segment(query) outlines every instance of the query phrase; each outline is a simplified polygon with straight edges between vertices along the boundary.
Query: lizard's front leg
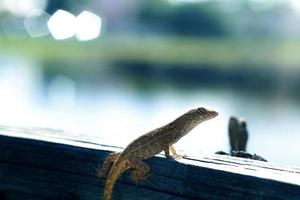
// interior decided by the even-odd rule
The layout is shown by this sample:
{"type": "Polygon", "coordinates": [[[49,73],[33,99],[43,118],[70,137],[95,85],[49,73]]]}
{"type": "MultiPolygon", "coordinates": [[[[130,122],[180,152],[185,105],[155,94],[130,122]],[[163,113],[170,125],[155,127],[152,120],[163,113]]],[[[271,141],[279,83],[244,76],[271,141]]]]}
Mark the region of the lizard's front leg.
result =
{"type": "Polygon", "coordinates": [[[174,158],[176,159],[180,159],[184,156],[177,154],[177,153],[175,149],[171,144],[169,147],[170,152],[172,153],[174,158]]]}
{"type": "Polygon", "coordinates": [[[98,173],[99,178],[100,177],[104,177],[107,173],[109,169],[111,163],[114,162],[120,153],[112,153],[108,155],[103,164],[101,168],[98,173]]]}
{"type": "Polygon", "coordinates": [[[172,145],[167,146],[164,150],[165,154],[167,158],[180,159],[182,158],[182,156],[177,154],[177,153],[175,149],[172,145]],[[171,157],[170,153],[170,151],[173,155],[171,157]]]}
{"type": "Polygon", "coordinates": [[[131,173],[131,179],[137,183],[138,182],[145,178],[145,176],[149,173],[150,169],[150,167],[144,162],[140,160],[130,160],[130,164],[133,169],[133,171],[131,173]]]}

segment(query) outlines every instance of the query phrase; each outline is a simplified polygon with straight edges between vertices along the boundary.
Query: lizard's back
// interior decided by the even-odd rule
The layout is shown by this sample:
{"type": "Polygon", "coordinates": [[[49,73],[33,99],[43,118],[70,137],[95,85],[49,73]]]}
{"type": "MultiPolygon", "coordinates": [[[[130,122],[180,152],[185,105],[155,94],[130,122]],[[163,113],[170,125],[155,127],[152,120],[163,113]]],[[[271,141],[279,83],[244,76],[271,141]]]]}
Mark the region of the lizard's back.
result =
{"type": "Polygon", "coordinates": [[[122,153],[123,156],[128,157],[128,156],[141,159],[142,160],[147,159],[163,151],[167,146],[172,144],[173,142],[172,138],[174,134],[174,128],[172,124],[168,124],[168,125],[158,128],[139,137],[130,143],[125,149],[122,153]]]}

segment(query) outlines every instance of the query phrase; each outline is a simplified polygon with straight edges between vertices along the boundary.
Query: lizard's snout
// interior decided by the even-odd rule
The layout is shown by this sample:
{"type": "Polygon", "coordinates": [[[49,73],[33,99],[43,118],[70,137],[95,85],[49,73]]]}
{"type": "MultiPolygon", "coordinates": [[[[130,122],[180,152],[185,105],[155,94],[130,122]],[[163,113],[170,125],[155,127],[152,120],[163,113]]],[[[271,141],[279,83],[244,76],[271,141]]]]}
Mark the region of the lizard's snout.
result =
{"type": "Polygon", "coordinates": [[[216,115],[217,117],[219,113],[215,111],[210,111],[212,116],[216,117],[216,115]]]}
{"type": "Polygon", "coordinates": [[[218,116],[218,112],[214,111],[209,111],[207,114],[207,115],[210,119],[215,117],[218,116]]]}
{"type": "Polygon", "coordinates": [[[217,116],[218,116],[218,112],[217,112],[213,110],[209,110],[202,107],[198,108],[197,107],[197,112],[200,114],[205,116],[209,118],[213,118],[217,116]]]}

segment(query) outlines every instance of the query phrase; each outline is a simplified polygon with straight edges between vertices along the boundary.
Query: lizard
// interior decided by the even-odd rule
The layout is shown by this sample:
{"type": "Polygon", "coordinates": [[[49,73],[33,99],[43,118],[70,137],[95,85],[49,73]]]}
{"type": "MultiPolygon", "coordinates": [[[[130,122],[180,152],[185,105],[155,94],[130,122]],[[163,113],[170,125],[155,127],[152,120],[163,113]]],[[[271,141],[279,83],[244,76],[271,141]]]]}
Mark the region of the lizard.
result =
{"type": "Polygon", "coordinates": [[[150,168],[143,160],[150,158],[163,151],[167,158],[181,158],[177,154],[173,146],[178,140],[184,136],[199,124],[215,117],[219,114],[215,111],[210,110],[200,107],[199,108],[193,109],[180,116],[173,121],[161,127],[147,133],[139,137],[133,141],[120,153],[112,153],[108,155],[99,171],[99,177],[104,177],[107,173],[109,171],[107,179],[105,184],[103,198],[105,200],[111,200],[114,185],[118,178],[122,173],[128,169],[132,169],[131,175],[131,179],[137,183],[139,181],[145,178],[150,171],[150,168]],[[109,168],[112,163],[110,171],[109,168]],[[170,155],[171,152],[173,156],[170,155]]]}

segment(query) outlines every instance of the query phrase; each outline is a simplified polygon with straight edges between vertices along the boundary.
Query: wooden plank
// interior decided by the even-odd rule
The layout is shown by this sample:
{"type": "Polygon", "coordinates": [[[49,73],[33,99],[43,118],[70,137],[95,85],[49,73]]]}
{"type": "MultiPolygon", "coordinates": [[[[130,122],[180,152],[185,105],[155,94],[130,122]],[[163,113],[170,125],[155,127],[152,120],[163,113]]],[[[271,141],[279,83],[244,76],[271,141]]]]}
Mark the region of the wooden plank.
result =
{"type": "MultiPolygon", "coordinates": [[[[0,166],[0,193],[8,199],[102,199],[103,186],[105,182],[104,178],[97,178],[97,171],[105,158],[110,151],[121,150],[118,148],[97,144],[87,141],[76,141],[61,135],[64,133],[57,130],[30,128],[17,128],[1,126],[0,131],[0,166]]],[[[180,162],[168,160],[159,156],[146,161],[151,167],[151,173],[148,178],[137,185],[131,181],[127,171],[119,180],[114,189],[113,200],[121,199],[125,200],[142,199],[176,199],[180,200],[187,199],[205,199],[209,200],[230,199],[236,200],[245,199],[262,199],[295,200],[300,198],[300,169],[263,162],[217,155],[201,155],[196,157],[184,159],[180,162]]]]}

